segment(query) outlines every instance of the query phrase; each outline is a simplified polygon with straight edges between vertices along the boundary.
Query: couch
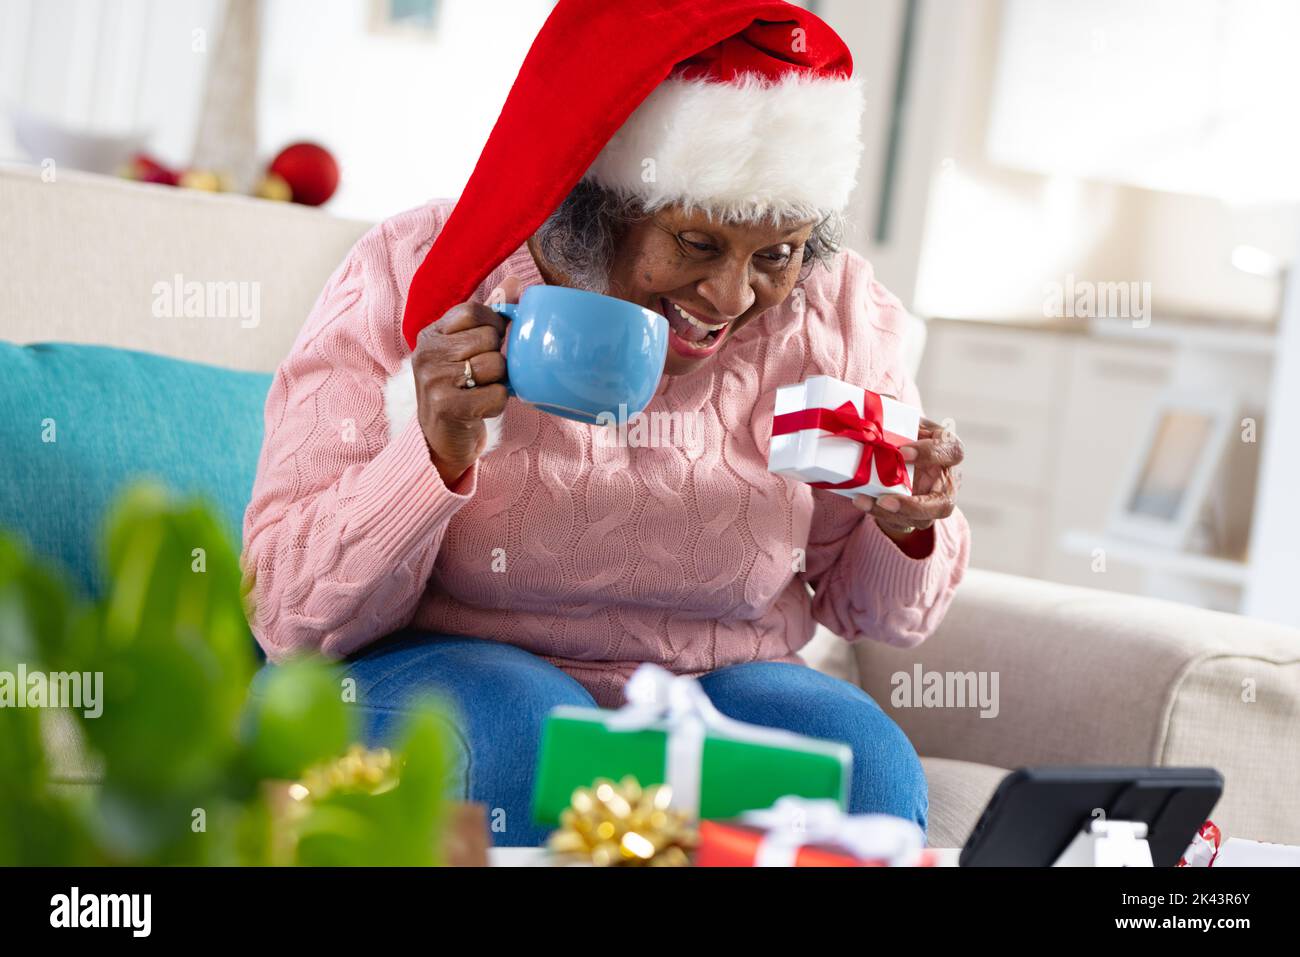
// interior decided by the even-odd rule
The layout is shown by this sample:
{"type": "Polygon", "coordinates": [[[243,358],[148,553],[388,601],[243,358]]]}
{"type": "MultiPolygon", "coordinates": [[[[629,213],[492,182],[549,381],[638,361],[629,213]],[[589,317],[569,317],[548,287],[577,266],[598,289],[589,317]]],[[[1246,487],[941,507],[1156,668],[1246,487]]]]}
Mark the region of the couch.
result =
{"type": "MultiPolygon", "coordinates": [[[[915,650],[868,643],[851,647],[823,630],[803,652],[810,665],[861,684],[903,727],[921,755],[931,787],[930,843],[958,847],[1008,768],[1049,764],[1210,765],[1223,772],[1227,789],[1213,816],[1227,835],[1300,844],[1300,631],[1262,622],[1148,599],[1065,586],[971,569],[937,634],[915,650]],[[909,686],[931,674],[997,681],[996,708],[950,699],[944,707],[926,707],[909,686]]],[[[330,272],[370,224],[333,217],[325,212],[241,197],[218,196],[66,172],[46,183],[35,169],[0,167],[0,337],[12,343],[68,342],[127,348],[261,375],[246,385],[258,400],[330,272]],[[260,321],[160,319],[153,308],[157,284],[177,278],[259,283],[260,321]]],[[[234,513],[251,480],[259,433],[229,438],[242,464],[220,493],[234,513]]],[[[68,783],[94,779],[55,722],[49,740],[53,767],[68,783]]],[[[151,404],[138,401],[139,428],[150,429],[151,404]]],[[[0,448],[0,460],[31,453],[28,448],[0,448]]],[[[65,531],[65,551],[90,547],[65,531]]],[[[243,410],[249,430],[260,429],[260,419],[243,410]]]]}

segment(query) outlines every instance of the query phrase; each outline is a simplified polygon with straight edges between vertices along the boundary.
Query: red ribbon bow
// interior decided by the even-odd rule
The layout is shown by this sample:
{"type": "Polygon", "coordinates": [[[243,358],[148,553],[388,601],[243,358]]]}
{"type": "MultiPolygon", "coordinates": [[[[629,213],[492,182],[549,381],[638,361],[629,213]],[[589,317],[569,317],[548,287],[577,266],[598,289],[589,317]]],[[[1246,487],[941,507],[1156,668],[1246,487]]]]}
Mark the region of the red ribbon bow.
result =
{"type": "Polygon", "coordinates": [[[907,437],[886,431],[883,426],[883,407],[878,394],[864,389],[864,415],[859,415],[851,402],[846,402],[834,410],[822,408],[806,409],[774,416],[772,436],[788,434],[808,429],[819,429],[832,436],[849,438],[863,444],[864,451],[854,477],[841,483],[818,482],[807,483],[815,488],[836,490],[860,487],[870,482],[873,461],[880,484],[887,486],[903,485],[910,493],[911,485],[899,444],[911,441],[907,437]]]}

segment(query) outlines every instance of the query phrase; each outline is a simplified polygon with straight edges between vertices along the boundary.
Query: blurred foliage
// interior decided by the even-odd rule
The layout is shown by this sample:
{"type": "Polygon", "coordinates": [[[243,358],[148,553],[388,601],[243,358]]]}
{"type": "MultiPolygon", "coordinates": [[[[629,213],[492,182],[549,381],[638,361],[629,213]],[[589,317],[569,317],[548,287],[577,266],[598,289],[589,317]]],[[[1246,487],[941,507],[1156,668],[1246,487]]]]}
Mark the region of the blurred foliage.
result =
{"type": "Polygon", "coordinates": [[[419,865],[429,863],[428,850],[439,852],[445,805],[432,797],[441,791],[447,770],[444,728],[434,705],[418,709],[406,728],[399,752],[406,758],[398,787],[376,794],[340,790],[312,803],[306,817],[295,828],[298,862],[307,865],[419,865]]]}
{"type": "Polygon", "coordinates": [[[258,665],[246,622],[238,557],[210,508],[199,500],[178,501],[157,486],[141,485],[123,495],[106,521],[103,555],[109,586],[100,601],[79,603],[61,580],[0,533],[0,672],[103,674],[99,716],[75,709],[0,707],[0,864],[436,864],[449,766],[445,717],[435,701],[414,709],[397,750],[398,785],[380,794],[336,792],[311,802],[287,824],[278,795],[309,768],[341,756],[359,735],[354,706],[344,701],[338,667],[313,658],[287,663],[252,680],[258,665]],[[79,739],[86,758],[103,770],[99,787],[67,786],[50,766],[47,737],[56,732],[79,739]]]}

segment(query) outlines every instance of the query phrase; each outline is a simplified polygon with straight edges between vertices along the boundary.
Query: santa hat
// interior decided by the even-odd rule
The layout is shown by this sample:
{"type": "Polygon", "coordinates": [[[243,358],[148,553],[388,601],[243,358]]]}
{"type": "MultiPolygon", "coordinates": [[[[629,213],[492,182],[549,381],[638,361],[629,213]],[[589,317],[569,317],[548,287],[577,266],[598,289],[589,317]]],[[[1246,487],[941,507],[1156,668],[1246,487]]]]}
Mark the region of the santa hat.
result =
{"type": "Polygon", "coordinates": [[[780,0],[559,0],[533,43],[465,189],[410,285],[402,331],[412,349],[418,332],[463,300],[535,231],[583,178],[653,209],[673,204],[706,210],[728,221],[810,219],[843,209],[854,184],[860,151],[861,91],[852,77],[852,56],[841,38],[813,13],[780,0]]]}

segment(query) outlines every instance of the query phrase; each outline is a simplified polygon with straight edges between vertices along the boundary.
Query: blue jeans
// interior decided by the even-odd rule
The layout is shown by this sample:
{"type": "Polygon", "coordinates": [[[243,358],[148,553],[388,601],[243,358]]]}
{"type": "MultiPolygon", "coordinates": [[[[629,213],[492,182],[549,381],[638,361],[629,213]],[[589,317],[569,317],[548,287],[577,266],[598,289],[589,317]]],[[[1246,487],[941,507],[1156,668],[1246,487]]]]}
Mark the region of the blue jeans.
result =
{"type": "MultiPolygon", "coordinates": [[[[574,678],[528,651],[500,642],[406,631],[388,637],[345,662],[345,675],[355,679],[366,744],[373,746],[387,745],[400,730],[404,707],[412,698],[434,692],[454,709],[457,749],[455,790],[458,797],[486,804],[497,845],[538,845],[549,832],[533,823],[530,804],[541,728],[545,715],[556,705],[597,706],[588,692],[574,678]]],[[[722,713],[739,720],[848,744],[853,752],[853,773],[849,800],[852,813],[883,812],[910,819],[925,828],[928,801],[926,781],[914,748],[901,730],[862,689],[802,665],[772,662],[753,662],[726,667],[699,677],[703,690],[722,713]]]]}

